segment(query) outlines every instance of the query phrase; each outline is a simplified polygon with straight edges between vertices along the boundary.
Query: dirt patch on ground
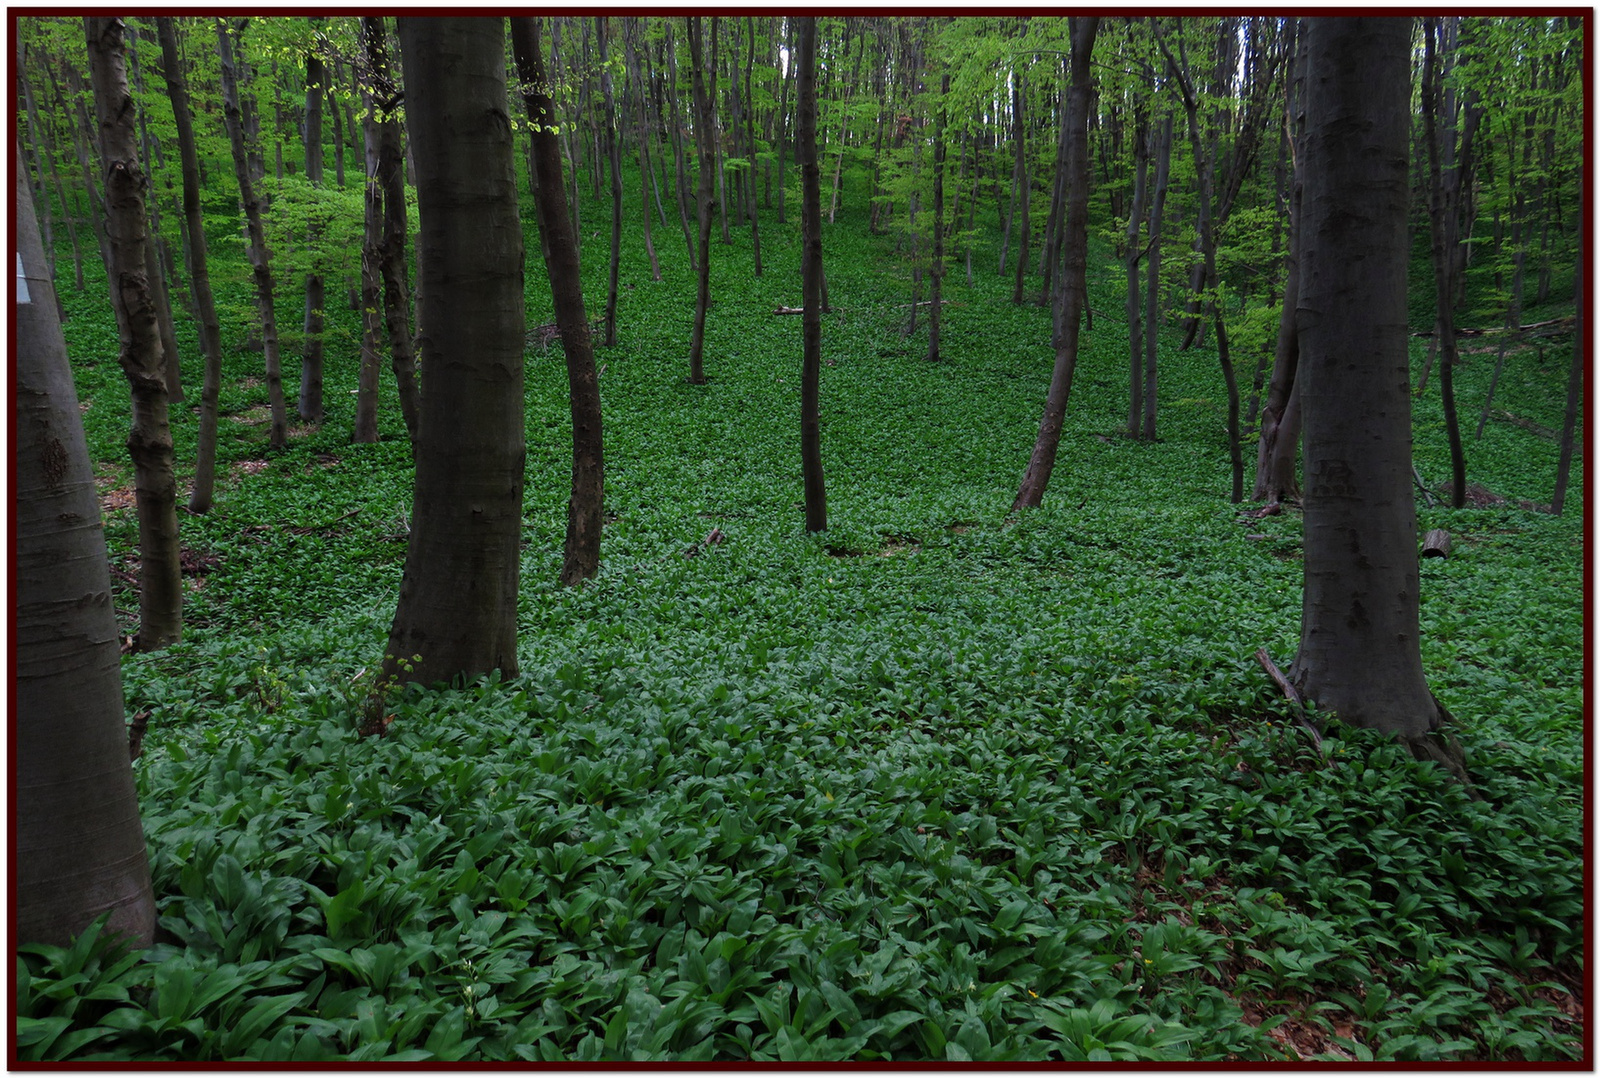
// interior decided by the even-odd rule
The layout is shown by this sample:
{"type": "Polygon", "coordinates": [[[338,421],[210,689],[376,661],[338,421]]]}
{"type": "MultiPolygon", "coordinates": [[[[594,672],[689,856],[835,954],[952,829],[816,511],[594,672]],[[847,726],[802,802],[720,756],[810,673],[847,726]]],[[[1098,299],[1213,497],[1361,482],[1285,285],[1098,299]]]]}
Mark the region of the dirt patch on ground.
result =
{"type": "Polygon", "coordinates": [[[269,462],[265,460],[246,460],[233,463],[228,470],[230,480],[237,481],[246,476],[256,475],[263,471],[269,466],[269,462]]]}
{"type": "Polygon", "coordinates": [[[271,410],[269,404],[260,404],[238,413],[230,414],[228,418],[233,422],[245,425],[258,425],[269,422],[271,417],[271,410]]]}
{"type": "MultiPolygon", "coordinates": [[[[1464,502],[1470,508],[1490,508],[1508,505],[1513,505],[1526,511],[1537,512],[1549,512],[1549,506],[1524,499],[1512,499],[1496,494],[1479,483],[1469,483],[1465,489],[1464,502]]],[[[1446,501],[1450,500],[1453,494],[1453,482],[1447,481],[1440,487],[1440,497],[1446,501]]]]}

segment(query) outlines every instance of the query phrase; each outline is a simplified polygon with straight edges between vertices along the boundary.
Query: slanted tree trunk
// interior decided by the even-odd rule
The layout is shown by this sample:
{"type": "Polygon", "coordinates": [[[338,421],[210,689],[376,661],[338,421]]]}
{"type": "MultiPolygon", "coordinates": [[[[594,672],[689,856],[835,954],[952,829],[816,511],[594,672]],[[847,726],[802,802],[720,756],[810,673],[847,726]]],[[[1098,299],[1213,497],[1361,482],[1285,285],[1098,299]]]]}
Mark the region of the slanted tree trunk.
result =
{"type": "Polygon", "coordinates": [[[278,336],[274,306],[274,285],[253,172],[255,168],[246,139],[246,127],[239,90],[239,72],[235,59],[233,39],[242,31],[243,19],[238,26],[231,26],[226,19],[218,18],[216,24],[221,62],[224,117],[232,150],[240,196],[246,218],[249,241],[247,255],[252,271],[262,332],[263,350],[271,419],[269,444],[272,449],[282,449],[287,443],[287,415],[282,383],[278,336]]]}
{"type": "Polygon", "coordinates": [[[106,228],[110,256],[107,271],[120,340],[118,360],[131,386],[132,424],[127,443],[135,471],[140,557],[140,625],[136,643],[140,650],[162,649],[180,639],[182,624],[182,600],[173,447],[163,352],[156,324],[154,299],[146,265],[147,242],[145,196],[148,180],[138,155],[134,124],[134,104],[128,88],[125,62],[124,23],[115,17],[87,17],[85,24],[105,186],[106,228]]]}
{"type": "Polygon", "coordinates": [[[703,370],[703,352],[705,321],[710,302],[709,257],[713,174],[715,170],[713,99],[715,94],[715,67],[711,69],[708,88],[702,56],[702,34],[699,16],[691,16],[686,20],[692,67],[692,79],[695,110],[695,130],[700,167],[697,197],[699,240],[697,297],[691,341],[689,383],[698,385],[706,382],[703,370]]]}
{"type": "Polygon", "coordinates": [[[1310,19],[1303,247],[1299,313],[1306,486],[1304,501],[1304,590],[1300,646],[1292,677],[1303,695],[1348,724],[1395,735],[1419,758],[1437,761],[1465,782],[1464,757],[1445,726],[1450,716],[1428,690],[1420,654],[1418,534],[1411,485],[1411,432],[1406,291],[1411,19],[1392,17],[1310,19]]]}
{"type": "Polygon", "coordinates": [[[945,271],[944,232],[944,175],[946,155],[945,136],[945,110],[943,99],[949,93],[949,75],[944,74],[941,85],[941,103],[936,113],[934,147],[934,209],[933,248],[930,269],[930,314],[929,343],[926,357],[929,362],[941,361],[939,346],[941,315],[942,283],[945,271]]]}
{"type": "Polygon", "coordinates": [[[110,913],[107,929],[137,948],[153,943],[156,914],[135,786],[128,756],[118,639],[100,509],[48,265],[19,148],[14,172],[18,278],[11,321],[16,335],[13,376],[12,566],[13,690],[11,717],[14,806],[13,942],[67,946],[102,914],[110,913]]]}
{"type": "Polygon", "coordinates": [[[555,132],[556,117],[544,70],[536,18],[512,18],[511,39],[529,120],[533,129],[534,161],[538,176],[536,209],[547,249],[546,264],[556,317],[566,359],[573,426],[573,466],[561,584],[573,586],[597,573],[603,524],[603,449],[601,404],[575,242],[564,199],[560,145],[555,132]]]}
{"type": "Polygon", "coordinates": [[[405,106],[418,191],[426,389],[422,395],[417,442],[415,490],[406,565],[384,661],[384,676],[425,683],[517,670],[517,608],[525,460],[523,376],[524,330],[523,244],[517,204],[513,138],[507,104],[504,33],[500,19],[402,17],[398,20],[404,83],[412,91],[405,106]]]}
{"type": "Polygon", "coordinates": [[[210,283],[200,197],[200,176],[190,106],[174,20],[168,15],[156,18],[163,57],[163,71],[173,109],[181,163],[186,240],[186,260],[192,301],[198,314],[198,332],[204,363],[194,482],[187,509],[192,513],[207,513],[213,503],[221,370],[220,326],[210,283]]]}
{"type": "Polygon", "coordinates": [[[1087,220],[1089,193],[1088,118],[1090,95],[1090,57],[1098,28],[1099,18],[1074,16],[1070,25],[1071,51],[1071,82],[1062,125],[1062,138],[1067,147],[1066,164],[1067,200],[1063,233],[1066,266],[1056,277],[1053,309],[1055,361],[1045,407],[1033,452],[1011,511],[1040,506],[1054,465],[1076,364],[1087,264],[1087,220]]]}
{"type": "MultiPolygon", "coordinates": [[[[321,424],[323,409],[323,339],[325,288],[323,275],[314,269],[306,275],[303,320],[303,337],[300,392],[298,402],[298,413],[303,422],[321,424]]],[[[313,48],[306,53],[305,105],[303,143],[305,178],[314,187],[321,187],[323,174],[321,106],[324,87],[323,63],[313,48]]],[[[306,240],[314,247],[319,241],[314,231],[306,240]]]]}
{"type": "Polygon", "coordinates": [[[804,311],[802,315],[803,356],[801,386],[801,458],[807,532],[819,532],[827,529],[826,493],[820,446],[820,420],[819,416],[822,262],[820,175],[816,139],[817,117],[816,88],[816,18],[808,16],[797,19],[797,157],[802,179],[802,284],[804,311]]]}
{"type": "Polygon", "coordinates": [[[401,126],[398,114],[399,89],[392,77],[382,17],[363,17],[368,66],[379,108],[375,118],[377,143],[376,176],[382,195],[382,217],[377,269],[382,285],[383,318],[390,346],[391,367],[395,376],[399,403],[410,441],[416,442],[420,405],[418,400],[417,363],[410,326],[405,247],[407,230],[406,196],[401,126]]]}

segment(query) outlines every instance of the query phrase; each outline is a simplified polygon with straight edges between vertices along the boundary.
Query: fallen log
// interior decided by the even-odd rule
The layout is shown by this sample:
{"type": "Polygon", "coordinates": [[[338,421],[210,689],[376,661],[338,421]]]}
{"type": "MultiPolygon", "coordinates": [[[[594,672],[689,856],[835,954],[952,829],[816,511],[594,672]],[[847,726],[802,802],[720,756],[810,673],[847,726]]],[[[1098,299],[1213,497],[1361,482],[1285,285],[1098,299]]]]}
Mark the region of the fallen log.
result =
{"type": "Polygon", "coordinates": [[[1451,540],[1447,531],[1443,529],[1434,529],[1427,532],[1423,541],[1422,558],[1448,558],[1451,548],[1451,540]]]}

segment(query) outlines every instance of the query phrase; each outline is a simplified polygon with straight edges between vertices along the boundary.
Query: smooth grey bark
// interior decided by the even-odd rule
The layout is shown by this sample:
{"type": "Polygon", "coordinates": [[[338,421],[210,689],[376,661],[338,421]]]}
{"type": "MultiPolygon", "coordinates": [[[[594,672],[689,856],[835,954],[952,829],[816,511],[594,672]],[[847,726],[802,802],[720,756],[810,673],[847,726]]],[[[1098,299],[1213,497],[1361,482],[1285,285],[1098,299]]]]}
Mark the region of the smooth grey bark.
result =
{"type": "Polygon", "coordinates": [[[602,412],[590,330],[584,304],[575,236],[565,203],[560,146],[555,132],[556,118],[543,65],[536,18],[512,18],[510,33],[525,105],[533,131],[533,156],[538,178],[536,205],[552,298],[566,362],[573,433],[573,463],[561,583],[570,587],[597,574],[603,527],[604,474],[602,412]]]}
{"type": "Polygon", "coordinates": [[[110,258],[106,266],[119,334],[118,361],[130,385],[132,419],[127,445],[134,466],[139,537],[140,625],[135,645],[141,650],[162,649],[181,638],[182,598],[173,449],[165,359],[157,325],[154,291],[147,270],[148,240],[145,192],[149,182],[139,157],[125,62],[124,24],[117,18],[87,17],[85,27],[105,189],[107,247],[110,258]]]}
{"type": "Polygon", "coordinates": [[[171,16],[161,16],[156,19],[163,60],[163,72],[173,109],[181,164],[183,212],[185,221],[186,259],[192,303],[198,314],[197,327],[203,359],[203,371],[194,480],[187,511],[198,514],[208,512],[213,503],[221,370],[220,326],[210,281],[200,196],[200,177],[191,111],[175,23],[171,16]]]}
{"type": "Polygon", "coordinates": [[[517,199],[512,128],[508,114],[503,25],[499,19],[401,17],[399,23],[404,84],[410,88],[406,116],[417,182],[425,386],[421,396],[411,531],[400,595],[384,658],[384,676],[426,683],[517,671],[517,609],[525,461],[524,410],[524,255],[517,199]]]}
{"type": "Polygon", "coordinates": [[[100,915],[109,913],[108,930],[140,948],[153,942],[156,913],[125,727],[119,647],[99,503],[49,270],[19,147],[14,171],[17,250],[20,266],[12,322],[16,336],[13,380],[13,711],[13,942],[66,946],[100,915]]]}
{"type": "Polygon", "coordinates": [[[801,173],[802,259],[802,290],[803,294],[800,446],[807,532],[819,532],[827,529],[827,508],[823,466],[820,447],[820,420],[819,416],[822,295],[822,255],[820,189],[820,169],[817,150],[816,53],[816,18],[800,17],[797,26],[797,160],[801,173]]]}
{"type": "Polygon", "coordinates": [[[1445,727],[1450,715],[1429,692],[1421,661],[1418,533],[1412,491],[1407,302],[1411,18],[1343,17],[1310,20],[1308,31],[1306,177],[1304,186],[1302,272],[1298,309],[1305,464],[1303,605],[1300,644],[1291,675],[1303,695],[1347,724],[1395,735],[1418,757],[1436,761],[1465,781],[1464,757],[1445,727]]]}

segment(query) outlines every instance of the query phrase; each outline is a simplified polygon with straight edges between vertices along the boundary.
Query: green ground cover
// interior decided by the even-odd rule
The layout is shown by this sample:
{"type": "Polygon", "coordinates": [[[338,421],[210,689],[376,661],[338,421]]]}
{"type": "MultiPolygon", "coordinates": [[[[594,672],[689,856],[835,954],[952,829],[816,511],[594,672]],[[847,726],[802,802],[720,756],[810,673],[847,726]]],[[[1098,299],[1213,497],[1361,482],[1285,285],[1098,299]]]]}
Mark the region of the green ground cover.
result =
{"type": "MultiPolygon", "coordinates": [[[[832,528],[804,534],[798,456],[800,319],[770,313],[799,303],[798,226],[763,218],[764,277],[751,277],[748,234],[715,246],[705,388],[685,385],[693,287],[675,232],[657,229],[665,279],[650,281],[638,232],[627,232],[618,347],[602,351],[609,518],[598,579],[578,590],[557,588],[571,439],[559,345],[530,344],[521,676],[445,690],[373,685],[400,577],[411,480],[409,447],[388,385],[380,444],[351,446],[357,323],[332,303],[327,421],[268,455],[259,356],[242,351],[247,304],[231,304],[216,510],[182,522],[193,571],[184,643],[124,661],[128,709],[152,714],[138,773],[163,942],[123,959],[87,935],[71,950],[25,947],[18,963],[19,1049],[24,1059],[516,1059],[1213,1059],[1573,1060],[1583,1051],[1582,498],[1558,519],[1531,507],[1549,498],[1557,448],[1529,428],[1497,420],[1468,448],[1473,507],[1419,506],[1422,526],[1450,529],[1455,555],[1423,563],[1423,652],[1431,687],[1457,718],[1481,802],[1373,736],[1334,727],[1319,756],[1251,657],[1258,646],[1292,659],[1299,623],[1299,515],[1244,520],[1229,502],[1223,388],[1213,352],[1162,343],[1160,442],[1137,444],[1116,433],[1127,406],[1119,268],[1103,250],[1059,463],[1043,509],[1008,520],[1050,376],[1048,312],[1010,305],[991,236],[980,242],[973,285],[951,272],[941,365],[924,363],[925,329],[903,337],[910,270],[867,231],[859,197],[824,234],[833,313],[824,321],[823,440],[832,528]],[[389,736],[357,736],[362,701],[386,692],[389,736]],[[715,526],[727,542],[694,547],[715,526]]],[[[125,400],[102,279],[67,295],[69,344],[109,506],[127,484],[125,400]]],[[[1511,356],[1496,405],[1546,428],[1560,428],[1566,354],[1511,356]]],[[[1450,474],[1435,383],[1416,404],[1417,465],[1431,485],[1450,474]]],[[[583,204],[590,317],[604,298],[603,204],[583,204]]],[[[1464,416],[1477,416],[1493,355],[1469,355],[1457,381],[1464,416]]],[[[188,362],[191,401],[175,411],[180,469],[191,467],[200,371],[188,362]]],[[[113,566],[132,570],[132,509],[107,515],[113,566]]],[[[553,321],[542,272],[528,273],[529,329],[553,321]]],[[[243,271],[219,257],[219,284],[243,290],[243,271]]],[[[297,322],[299,297],[285,293],[279,318],[297,322]]]]}

